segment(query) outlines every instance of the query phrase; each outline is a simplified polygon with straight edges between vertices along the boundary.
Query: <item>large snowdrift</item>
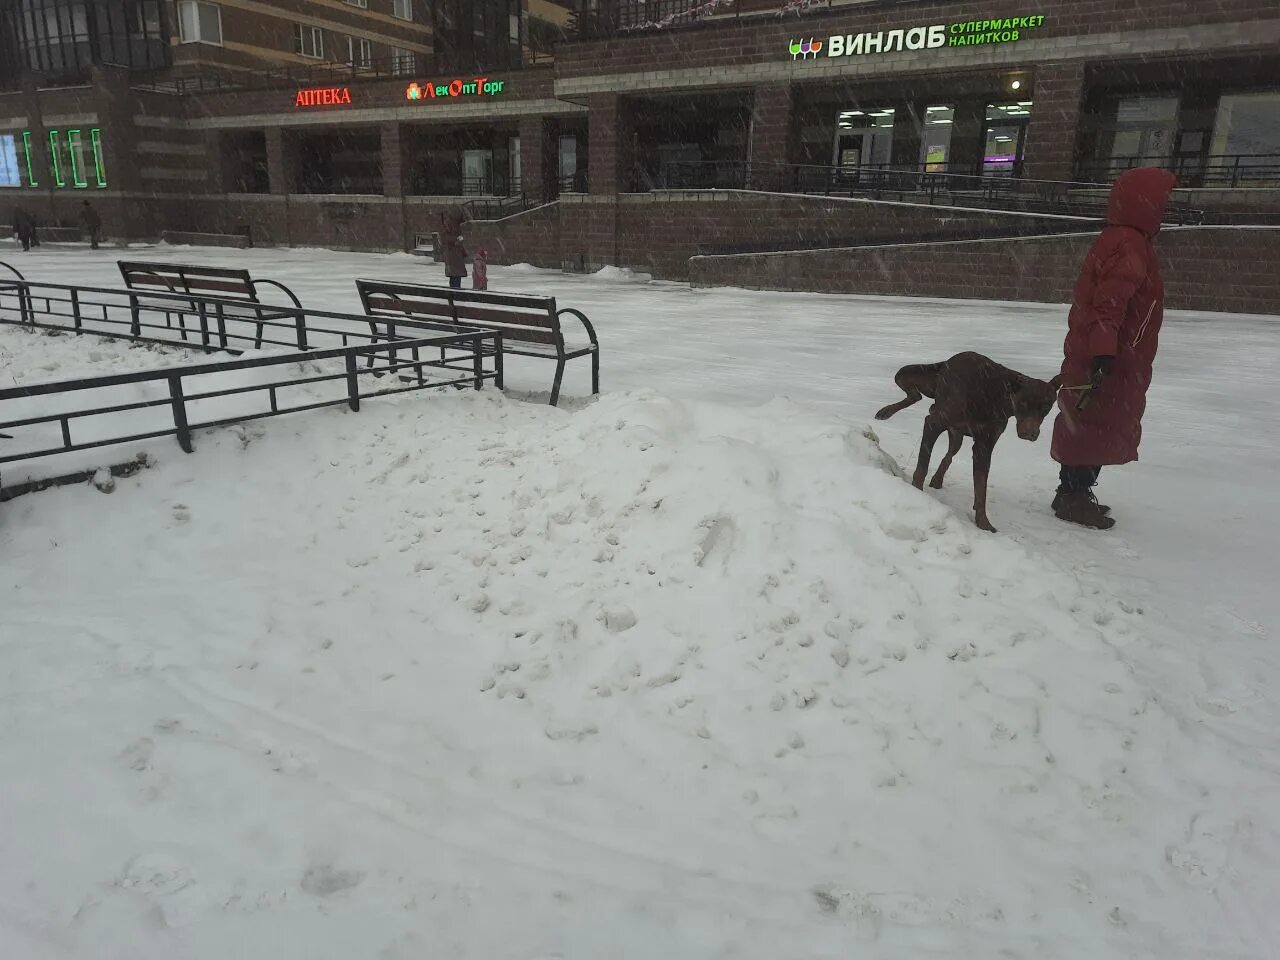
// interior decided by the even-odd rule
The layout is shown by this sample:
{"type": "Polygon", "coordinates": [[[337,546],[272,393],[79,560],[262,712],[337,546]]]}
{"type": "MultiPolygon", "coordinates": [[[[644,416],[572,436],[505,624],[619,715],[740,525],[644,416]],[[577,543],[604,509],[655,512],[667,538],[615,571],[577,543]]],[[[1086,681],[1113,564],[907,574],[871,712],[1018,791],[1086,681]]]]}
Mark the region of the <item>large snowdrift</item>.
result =
{"type": "Polygon", "coordinates": [[[191,458],[174,452],[106,497],[85,486],[18,499],[0,511],[0,582],[7,584],[0,678],[1,821],[0,924],[6,955],[30,957],[989,957],[1259,957],[1280,854],[1271,816],[1258,807],[1271,773],[1224,760],[1181,704],[1169,704],[1131,656],[1162,644],[1161,630],[1111,585],[998,536],[910,486],[860,422],[816,415],[785,401],[738,409],[641,392],[611,394],[574,415],[481,392],[371,402],[360,415],[334,410],[202,435],[191,458]]]}

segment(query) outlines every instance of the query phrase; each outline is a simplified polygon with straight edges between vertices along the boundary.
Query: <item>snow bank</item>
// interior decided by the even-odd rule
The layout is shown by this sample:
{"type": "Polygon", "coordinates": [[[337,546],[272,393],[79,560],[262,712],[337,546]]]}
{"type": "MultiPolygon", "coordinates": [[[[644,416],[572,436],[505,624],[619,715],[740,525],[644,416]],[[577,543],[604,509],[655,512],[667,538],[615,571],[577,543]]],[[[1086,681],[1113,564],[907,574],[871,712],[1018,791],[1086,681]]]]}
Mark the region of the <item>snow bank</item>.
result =
{"type": "MultiPolygon", "coordinates": [[[[1145,615],[1104,587],[973,523],[910,487],[864,427],[780,401],[738,409],[641,392],[609,395],[576,415],[463,391],[286,418],[198,437],[198,451],[119,482],[110,500],[85,487],[21,498],[0,514],[0,581],[10,584],[0,681],[0,759],[10,788],[0,793],[0,890],[9,952],[26,956],[530,957],[643,956],[993,956],[1004,950],[1050,957],[1213,956],[1224,928],[1213,888],[1258,915],[1267,893],[1241,882],[1236,826],[1205,803],[1211,787],[1257,797],[1261,778],[1217,764],[1121,655],[1151,641],[1145,615]]],[[[1275,855],[1274,835],[1255,834],[1260,856],[1275,855]]]]}

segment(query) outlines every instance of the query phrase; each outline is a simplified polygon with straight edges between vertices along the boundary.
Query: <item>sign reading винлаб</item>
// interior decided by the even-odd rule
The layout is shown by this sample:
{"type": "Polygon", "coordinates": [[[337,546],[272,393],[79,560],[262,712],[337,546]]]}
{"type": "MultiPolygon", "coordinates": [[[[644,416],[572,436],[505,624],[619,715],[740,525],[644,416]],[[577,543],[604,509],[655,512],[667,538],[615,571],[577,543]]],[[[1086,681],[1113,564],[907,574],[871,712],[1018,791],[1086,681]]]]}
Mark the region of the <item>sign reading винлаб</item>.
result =
{"type": "Polygon", "coordinates": [[[1043,14],[991,20],[973,20],[853,34],[834,34],[824,40],[816,38],[793,39],[788,46],[792,61],[816,59],[824,50],[827,58],[885,53],[900,50],[918,50],[1000,43],[1016,42],[1026,38],[1028,32],[1043,26],[1046,20],[1043,14]]]}

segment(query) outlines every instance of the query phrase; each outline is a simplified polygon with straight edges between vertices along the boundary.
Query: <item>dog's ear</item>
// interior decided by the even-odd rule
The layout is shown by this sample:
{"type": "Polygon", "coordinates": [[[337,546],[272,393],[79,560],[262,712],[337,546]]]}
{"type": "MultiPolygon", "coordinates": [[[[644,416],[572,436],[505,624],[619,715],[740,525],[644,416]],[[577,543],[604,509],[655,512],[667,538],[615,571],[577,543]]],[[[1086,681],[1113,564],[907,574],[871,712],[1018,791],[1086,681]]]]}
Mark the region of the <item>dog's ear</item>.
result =
{"type": "Polygon", "coordinates": [[[1062,386],[1063,379],[1061,375],[1054,375],[1049,382],[1049,386],[1056,390],[1057,390],[1062,386]]]}

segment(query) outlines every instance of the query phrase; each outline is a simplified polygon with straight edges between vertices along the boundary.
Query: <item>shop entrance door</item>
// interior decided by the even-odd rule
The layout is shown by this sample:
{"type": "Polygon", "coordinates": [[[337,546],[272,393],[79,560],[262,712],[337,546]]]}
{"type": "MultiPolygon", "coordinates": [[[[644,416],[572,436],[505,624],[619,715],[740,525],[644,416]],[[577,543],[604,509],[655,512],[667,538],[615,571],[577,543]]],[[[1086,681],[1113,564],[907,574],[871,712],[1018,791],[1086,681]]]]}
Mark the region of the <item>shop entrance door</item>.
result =
{"type": "Polygon", "coordinates": [[[491,150],[464,150],[463,155],[463,195],[491,194],[492,190],[493,159],[491,150]]]}

